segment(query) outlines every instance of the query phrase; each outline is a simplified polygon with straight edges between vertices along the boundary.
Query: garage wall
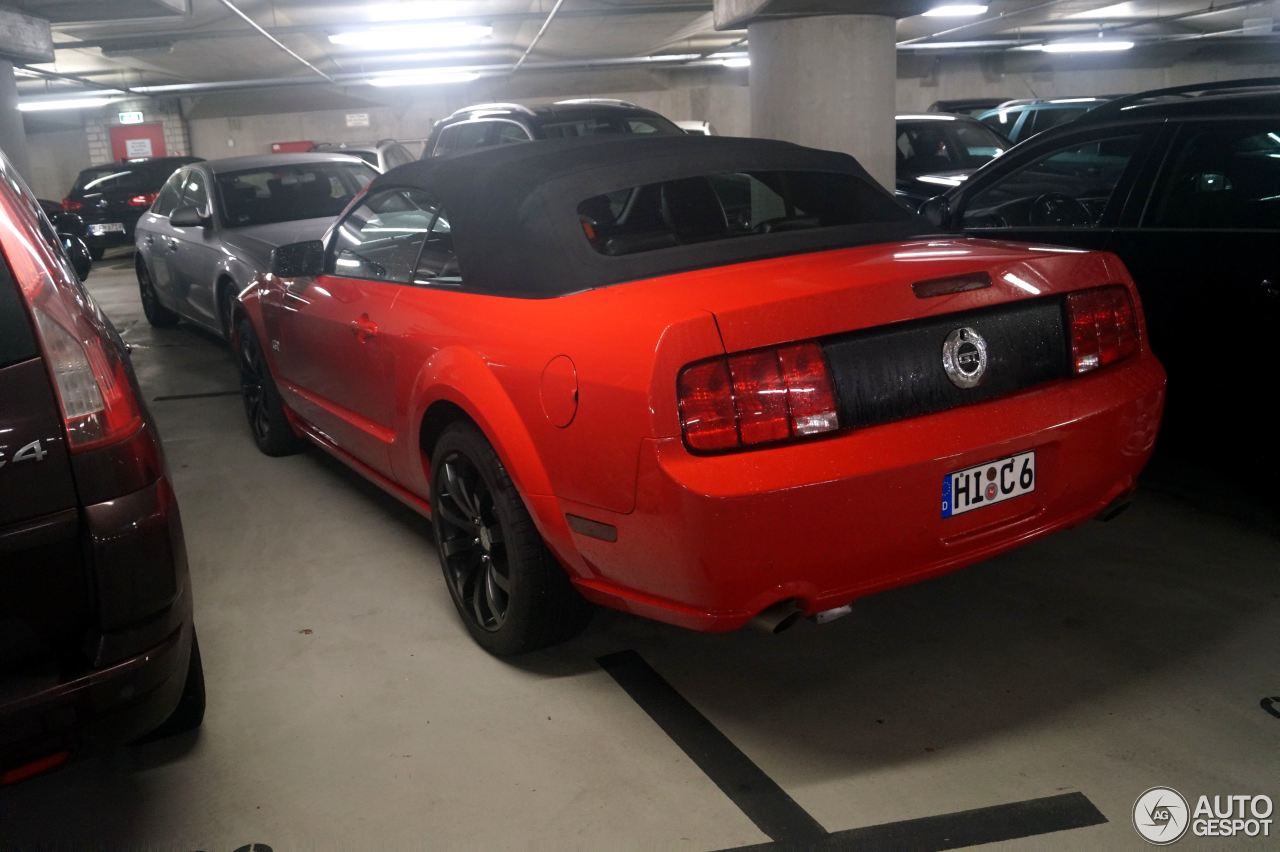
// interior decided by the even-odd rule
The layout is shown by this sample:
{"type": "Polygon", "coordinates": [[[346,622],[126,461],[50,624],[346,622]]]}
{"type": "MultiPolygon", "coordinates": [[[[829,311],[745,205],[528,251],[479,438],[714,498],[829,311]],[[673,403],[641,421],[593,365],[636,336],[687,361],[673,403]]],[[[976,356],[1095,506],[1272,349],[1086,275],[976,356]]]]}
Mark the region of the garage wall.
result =
{"type": "Polygon", "coordinates": [[[90,159],[89,148],[85,130],[83,126],[28,134],[29,172],[26,176],[33,191],[40,197],[58,201],[66,196],[80,170],[88,165],[90,159]]]}
{"type": "Polygon", "coordinates": [[[1020,98],[1033,97],[1063,97],[1136,92],[1150,89],[1203,82],[1280,75],[1280,56],[1273,47],[1264,51],[1246,45],[1234,50],[1195,53],[1146,51],[1122,56],[1062,57],[1046,60],[1043,54],[953,55],[948,57],[899,52],[897,100],[899,112],[922,111],[936,100],[972,97],[1020,98]]]}
{"type": "Polygon", "coordinates": [[[481,83],[436,90],[424,89],[412,96],[382,95],[384,103],[371,102],[364,88],[337,92],[318,89],[252,93],[253,110],[266,110],[258,114],[243,114],[251,100],[248,92],[191,99],[185,106],[194,155],[211,159],[246,154],[269,153],[272,141],[357,142],[379,139],[426,140],[435,121],[468,104],[507,100],[530,101],[570,97],[599,97],[620,98],[657,111],[675,120],[708,120],[724,135],[749,135],[749,93],[745,74],[725,75],[727,82],[709,80],[701,74],[680,74],[669,88],[656,74],[643,76],[649,88],[638,89],[625,77],[599,74],[565,78],[558,82],[537,81],[536,90],[531,84],[481,83]],[[368,113],[370,127],[348,128],[345,119],[349,113],[368,113]],[[344,106],[338,109],[315,107],[332,105],[336,101],[344,106]]]}

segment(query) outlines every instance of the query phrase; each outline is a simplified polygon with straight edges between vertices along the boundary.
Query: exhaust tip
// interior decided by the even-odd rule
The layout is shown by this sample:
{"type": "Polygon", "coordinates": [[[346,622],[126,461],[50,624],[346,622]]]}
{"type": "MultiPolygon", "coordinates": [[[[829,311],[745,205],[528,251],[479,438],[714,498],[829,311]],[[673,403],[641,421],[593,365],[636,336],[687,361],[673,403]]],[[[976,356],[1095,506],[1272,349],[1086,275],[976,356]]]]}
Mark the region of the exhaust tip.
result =
{"type": "Polygon", "coordinates": [[[803,611],[798,602],[794,600],[786,600],[777,603],[767,608],[757,615],[750,623],[752,627],[767,633],[775,635],[783,632],[796,624],[803,616],[803,611]]]}

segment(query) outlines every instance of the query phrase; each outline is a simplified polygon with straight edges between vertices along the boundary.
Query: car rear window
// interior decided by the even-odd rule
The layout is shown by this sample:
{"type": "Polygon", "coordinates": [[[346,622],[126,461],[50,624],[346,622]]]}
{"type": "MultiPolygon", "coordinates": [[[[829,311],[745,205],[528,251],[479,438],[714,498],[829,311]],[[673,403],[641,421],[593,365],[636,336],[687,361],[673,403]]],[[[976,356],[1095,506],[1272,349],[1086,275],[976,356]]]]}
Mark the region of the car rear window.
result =
{"type": "Polygon", "coordinates": [[[604,135],[650,135],[679,134],[683,132],[672,123],[659,117],[603,114],[602,115],[584,116],[563,120],[551,120],[541,125],[544,136],[549,139],[604,135]]]}
{"type": "Polygon", "coordinates": [[[0,368],[34,357],[37,351],[24,304],[6,262],[0,255],[0,368]]]}
{"type": "Polygon", "coordinates": [[[633,187],[588,198],[579,204],[578,213],[583,233],[594,248],[603,255],[617,256],[710,241],[749,238],[755,235],[902,220],[904,212],[891,200],[851,174],[804,171],[760,171],[710,174],[633,187]]]}
{"type": "Polygon", "coordinates": [[[368,185],[379,174],[363,162],[321,162],[288,164],[216,175],[216,183],[227,227],[244,227],[274,223],[337,216],[362,188],[368,185]]]}
{"type": "Polygon", "coordinates": [[[73,187],[72,194],[97,193],[109,191],[119,191],[140,192],[148,189],[148,183],[141,169],[119,164],[87,169],[80,173],[73,187]]]}

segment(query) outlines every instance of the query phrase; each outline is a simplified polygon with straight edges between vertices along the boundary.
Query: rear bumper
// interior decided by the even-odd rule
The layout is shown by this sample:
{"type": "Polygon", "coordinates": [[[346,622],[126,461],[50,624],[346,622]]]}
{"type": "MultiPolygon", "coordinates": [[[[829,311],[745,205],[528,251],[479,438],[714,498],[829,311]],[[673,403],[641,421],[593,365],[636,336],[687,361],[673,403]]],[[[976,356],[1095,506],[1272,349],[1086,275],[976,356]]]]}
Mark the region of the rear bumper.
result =
{"type": "Polygon", "coordinates": [[[82,508],[96,609],[73,661],[65,654],[32,657],[0,673],[0,771],[55,753],[132,740],[157,728],[176,708],[185,683],[193,634],[192,602],[180,515],[168,481],[162,478],[134,493],[82,508]]]}
{"type": "Polygon", "coordinates": [[[677,438],[647,441],[641,449],[636,511],[626,516],[590,511],[588,516],[618,527],[616,543],[573,533],[580,560],[575,584],[590,600],[690,628],[713,631],[737,629],[773,603],[794,598],[808,615],[845,604],[861,596],[963,567],[1098,515],[1133,488],[1153,449],[1164,400],[1165,372],[1148,352],[1124,364],[997,400],[782,448],[712,457],[692,457],[677,438]],[[942,481],[947,473],[1029,450],[1037,451],[1037,483],[1035,492],[951,518],[941,518],[942,481]]]}

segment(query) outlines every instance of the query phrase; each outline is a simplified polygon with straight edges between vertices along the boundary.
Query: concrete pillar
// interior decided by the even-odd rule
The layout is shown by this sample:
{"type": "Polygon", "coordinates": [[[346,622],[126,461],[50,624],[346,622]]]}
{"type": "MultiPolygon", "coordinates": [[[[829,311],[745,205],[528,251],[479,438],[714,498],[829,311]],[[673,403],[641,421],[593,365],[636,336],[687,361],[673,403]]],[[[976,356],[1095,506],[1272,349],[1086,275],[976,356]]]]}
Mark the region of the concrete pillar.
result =
{"type": "Polygon", "coordinates": [[[0,146],[19,173],[29,180],[29,165],[25,127],[21,113],[17,110],[18,94],[12,64],[0,58],[0,146]]]}
{"type": "Polygon", "coordinates": [[[893,148],[897,69],[894,18],[881,15],[832,15],[826,16],[753,20],[749,23],[750,86],[752,135],[852,154],[885,188],[893,188],[896,161],[893,148]]]}

